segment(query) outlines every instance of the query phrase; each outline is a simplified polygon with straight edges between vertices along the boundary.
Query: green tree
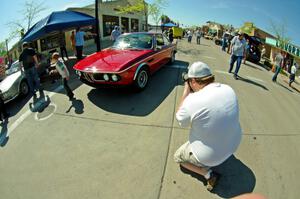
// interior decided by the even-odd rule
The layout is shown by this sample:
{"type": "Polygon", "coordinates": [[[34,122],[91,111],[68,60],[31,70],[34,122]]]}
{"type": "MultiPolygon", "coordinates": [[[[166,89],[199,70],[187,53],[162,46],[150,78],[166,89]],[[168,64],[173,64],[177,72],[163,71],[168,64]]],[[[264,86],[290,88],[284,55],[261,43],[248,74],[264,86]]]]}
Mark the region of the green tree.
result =
{"type": "Polygon", "coordinates": [[[137,12],[141,12],[144,14],[146,22],[146,31],[148,31],[148,15],[152,16],[152,18],[155,22],[155,24],[158,20],[158,24],[162,13],[162,9],[167,6],[168,2],[168,0],[156,0],[152,3],[148,3],[144,0],[131,0],[129,4],[128,5],[123,7],[119,7],[119,13],[126,13],[137,12]]]}
{"type": "Polygon", "coordinates": [[[35,0],[28,0],[24,3],[23,7],[24,8],[20,11],[24,17],[23,19],[18,20],[16,19],[7,23],[10,29],[10,34],[8,39],[9,41],[13,39],[14,38],[21,37],[22,32],[23,33],[26,33],[31,27],[35,21],[36,18],[38,17],[40,13],[46,9],[45,5],[44,7],[44,2],[40,2],[35,0]]]}
{"type": "Polygon", "coordinates": [[[2,57],[6,55],[7,54],[6,47],[6,46],[5,42],[0,42],[0,57],[2,57]]]}
{"type": "Polygon", "coordinates": [[[290,37],[287,36],[287,23],[283,22],[277,23],[272,20],[270,22],[270,31],[274,34],[277,39],[279,43],[279,45],[282,49],[285,45],[286,44],[291,43],[291,41],[290,37]]]}

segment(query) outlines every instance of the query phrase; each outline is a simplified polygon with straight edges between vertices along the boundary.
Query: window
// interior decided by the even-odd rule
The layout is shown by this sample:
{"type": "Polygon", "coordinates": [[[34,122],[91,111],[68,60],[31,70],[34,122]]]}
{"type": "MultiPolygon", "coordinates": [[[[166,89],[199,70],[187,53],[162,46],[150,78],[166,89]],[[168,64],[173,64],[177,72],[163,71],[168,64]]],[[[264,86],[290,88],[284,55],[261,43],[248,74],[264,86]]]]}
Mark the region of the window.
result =
{"type": "Polygon", "coordinates": [[[165,36],[163,36],[164,44],[167,45],[170,43],[168,38],[165,36]]]}
{"type": "Polygon", "coordinates": [[[56,33],[58,34],[51,35],[40,40],[41,44],[41,51],[51,50],[50,49],[61,47],[60,46],[60,42],[62,38],[64,42],[64,35],[62,34],[56,33]]]}
{"type": "Polygon", "coordinates": [[[122,28],[121,26],[122,30],[122,33],[126,33],[129,32],[129,18],[122,17],[121,20],[122,28]]]}
{"type": "Polygon", "coordinates": [[[119,26],[119,17],[115,16],[103,15],[103,34],[104,38],[106,36],[110,36],[112,31],[113,30],[115,26],[119,26]]]}
{"type": "Polygon", "coordinates": [[[156,35],[156,43],[157,47],[161,47],[164,46],[164,40],[162,35],[161,34],[157,34],[159,35],[156,35]]]}
{"type": "Polygon", "coordinates": [[[139,20],[137,19],[131,19],[131,32],[138,32],[139,30],[139,20]]]}

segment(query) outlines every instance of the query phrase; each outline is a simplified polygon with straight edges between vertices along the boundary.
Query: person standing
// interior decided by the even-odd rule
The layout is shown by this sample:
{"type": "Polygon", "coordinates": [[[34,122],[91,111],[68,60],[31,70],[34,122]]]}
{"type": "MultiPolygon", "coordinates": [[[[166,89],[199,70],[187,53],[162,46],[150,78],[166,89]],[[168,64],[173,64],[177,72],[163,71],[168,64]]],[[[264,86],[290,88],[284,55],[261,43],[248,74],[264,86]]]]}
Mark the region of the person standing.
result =
{"type": "Polygon", "coordinates": [[[68,59],[69,59],[68,56],[66,48],[65,39],[64,40],[65,34],[62,32],[61,32],[59,40],[60,48],[61,56],[63,60],[64,58],[64,53],[66,57],[68,59]]]}
{"type": "Polygon", "coordinates": [[[34,49],[30,48],[28,43],[24,41],[23,46],[23,50],[20,56],[19,57],[20,67],[23,67],[25,75],[27,79],[28,84],[30,89],[30,91],[34,96],[37,90],[39,90],[41,93],[40,82],[40,81],[37,70],[38,66],[38,62],[37,55],[34,49]]]}
{"type": "Polygon", "coordinates": [[[212,191],[221,175],[211,170],[211,168],[221,164],[229,158],[237,149],[241,140],[241,129],[239,121],[239,110],[238,101],[235,93],[231,87],[225,84],[215,83],[214,75],[212,74],[209,66],[202,62],[194,62],[189,68],[188,73],[184,76],[185,84],[183,93],[179,107],[175,117],[181,127],[191,127],[189,135],[189,140],[178,149],[174,155],[174,160],[183,167],[191,171],[204,176],[207,181],[207,190],[212,191]]]}
{"type": "Polygon", "coordinates": [[[231,73],[235,62],[237,62],[234,74],[234,77],[237,81],[238,77],[238,74],[241,64],[242,61],[245,56],[246,41],[245,41],[243,33],[239,32],[238,35],[233,38],[231,42],[231,52],[230,67],[228,72],[231,73]]]}
{"type": "Polygon", "coordinates": [[[202,34],[200,29],[198,29],[196,33],[197,43],[199,46],[200,44],[200,42],[202,34]]]}
{"type": "Polygon", "coordinates": [[[113,31],[111,33],[111,39],[114,43],[116,40],[121,34],[119,30],[119,27],[117,26],[115,26],[113,31]]]}
{"type": "Polygon", "coordinates": [[[168,33],[168,37],[171,44],[172,43],[174,39],[173,33],[173,29],[171,28],[170,28],[168,33]]]}
{"type": "Polygon", "coordinates": [[[261,61],[264,57],[265,59],[266,53],[266,49],[264,45],[262,46],[261,55],[261,61]]]}
{"type": "Polygon", "coordinates": [[[297,70],[297,65],[295,62],[291,68],[291,72],[289,78],[290,79],[289,81],[289,85],[291,88],[291,84],[295,81],[295,77],[297,70]]]}
{"type": "Polygon", "coordinates": [[[248,38],[246,42],[246,45],[245,52],[246,50],[245,55],[243,62],[245,65],[246,63],[246,59],[248,58],[250,51],[250,42],[248,38]]]}
{"type": "Polygon", "coordinates": [[[188,30],[187,34],[188,36],[188,42],[191,43],[193,34],[191,30],[188,30]]]}
{"type": "Polygon", "coordinates": [[[222,51],[226,52],[224,51],[226,51],[227,41],[227,32],[225,31],[222,36],[222,51]]]}
{"type": "Polygon", "coordinates": [[[272,78],[272,81],[275,82],[277,81],[277,77],[281,70],[283,63],[283,51],[282,51],[276,55],[275,60],[275,73],[272,78]]]}
{"type": "Polygon", "coordinates": [[[79,61],[80,59],[81,61],[83,52],[84,40],[85,32],[81,31],[79,27],[76,30],[75,38],[76,52],[76,56],[79,61]]]}
{"type": "Polygon", "coordinates": [[[70,38],[71,42],[72,50],[74,51],[74,55],[76,55],[76,49],[75,45],[76,47],[75,36],[75,32],[73,31],[72,30],[70,38]]]}
{"type": "Polygon", "coordinates": [[[3,98],[3,94],[1,90],[0,91],[0,120],[2,123],[4,118],[4,120],[8,118],[9,118],[10,114],[8,113],[7,112],[3,98]]]}
{"type": "Polygon", "coordinates": [[[59,74],[61,75],[62,79],[62,83],[67,93],[67,95],[69,98],[69,100],[72,100],[74,97],[74,95],[68,84],[68,79],[69,81],[70,76],[69,72],[65,64],[64,63],[63,59],[59,58],[59,55],[56,51],[54,54],[53,52],[51,63],[56,66],[55,67],[59,74]]]}

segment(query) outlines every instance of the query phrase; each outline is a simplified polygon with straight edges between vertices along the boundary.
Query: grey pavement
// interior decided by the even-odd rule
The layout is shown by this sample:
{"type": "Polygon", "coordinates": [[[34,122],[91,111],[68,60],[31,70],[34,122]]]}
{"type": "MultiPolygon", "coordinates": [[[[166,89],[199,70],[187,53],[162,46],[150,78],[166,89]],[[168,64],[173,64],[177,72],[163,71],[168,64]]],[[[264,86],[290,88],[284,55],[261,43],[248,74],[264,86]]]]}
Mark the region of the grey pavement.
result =
{"type": "MultiPolygon", "coordinates": [[[[11,199],[19,198],[26,199],[95,198],[154,199],[195,198],[229,198],[247,192],[254,192],[263,194],[269,198],[276,199],[287,198],[291,199],[298,198],[299,158],[300,127],[298,123],[300,98],[298,84],[293,88],[289,88],[285,76],[279,76],[277,85],[271,81],[272,73],[260,66],[254,64],[242,65],[239,80],[234,80],[231,74],[227,73],[229,60],[229,56],[211,41],[202,40],[202,45],[188,44],[185,39],[178,42],[177,61],[171,66],[165,66],[152,76],[149,86],[142,93],[135,93],[127,89],[95,89],[80,83],[73,75],[71,85],[77,99],[70,103],[58,83],[47,86],[45,93],[51,100],[50,105],[41,112],[32,113],[29,109],[30,97],[19,99],[14,103],[9,104],[9,110],[14,113],[7,126],[9,137],[0,149],[0,198],[11,199]],[[182,170],[173,162],[173,155],[176,149],[187,140],[189,129],[180,128],[175,120],[174,115],[183,91],[181,73],[186,70],[188,64],[200,60],[208,63],[212,68],[218,81],[232,86],[236,92],[239,100],[241,125],[243,129],[243,139],[238,151],[228,160],[214,169],[223,175],[213,193],[207,192],[200,177],[182,170]]],[[[6,132],[4,124],[1,135],[6,132]]]]}

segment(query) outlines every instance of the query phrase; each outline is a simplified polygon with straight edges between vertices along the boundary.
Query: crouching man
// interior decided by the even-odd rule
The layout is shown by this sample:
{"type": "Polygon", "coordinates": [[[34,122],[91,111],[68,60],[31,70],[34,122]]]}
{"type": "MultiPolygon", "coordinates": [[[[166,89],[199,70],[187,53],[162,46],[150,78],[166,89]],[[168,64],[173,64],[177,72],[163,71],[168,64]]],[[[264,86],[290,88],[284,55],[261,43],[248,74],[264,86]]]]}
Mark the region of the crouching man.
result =
{"type": "Polygon", "coordinates": [[[241,140],[241,129],[239,121],[239,110],[237,98],[234,91],[230,86],[214,82],[214,78],[208,65],[201,62],[194,62],[189,68],[188,73],[184,76],[185,84],[183,95],[177,112],[176,117],[181,127],[187,127],[191,125],[189,140],[178,149],[174,156],[175,161],[185,168],[200,175],[204,176],[207,181],[207,190],[212,191],[218,180],[221,175],[211,170],[211,168],[221,164],[233,154],[237,149],[241,140]]]}

